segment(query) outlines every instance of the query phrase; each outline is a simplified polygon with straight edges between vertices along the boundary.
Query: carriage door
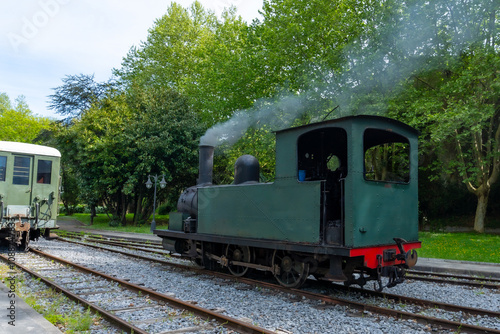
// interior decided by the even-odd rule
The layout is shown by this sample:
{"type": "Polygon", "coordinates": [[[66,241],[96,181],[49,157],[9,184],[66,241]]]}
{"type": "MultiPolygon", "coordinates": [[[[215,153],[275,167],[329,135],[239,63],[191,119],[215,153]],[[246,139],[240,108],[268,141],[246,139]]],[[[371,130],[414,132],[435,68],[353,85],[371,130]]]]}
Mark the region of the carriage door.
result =
{"type": "Polygon", "coordinates": [[[31,173],[33,162],[33,157],[29,156],[13,155],[13,164],[12,193],[9,194],[9,203],[17,205],[24,205],[28,206],[31,205],[32,185],[31,173]]]}

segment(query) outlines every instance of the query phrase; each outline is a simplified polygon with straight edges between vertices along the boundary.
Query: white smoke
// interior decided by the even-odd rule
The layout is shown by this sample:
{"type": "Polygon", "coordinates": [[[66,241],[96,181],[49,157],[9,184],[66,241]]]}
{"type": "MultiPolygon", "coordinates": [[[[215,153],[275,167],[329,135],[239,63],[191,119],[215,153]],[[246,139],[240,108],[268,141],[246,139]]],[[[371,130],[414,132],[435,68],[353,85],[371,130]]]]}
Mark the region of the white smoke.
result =
{"type": "Polygon", "coordinates": [[[292,122],[303,114],[309,109],[311,102],[303,95],[291,95],[280,98],[279,101],[261,100],[253,107],[248,109],[235,112],[231,118],[225,122],[219,123],[210,128],[200,140],[200,145],[204,145],[217,146],[223,143],[233,144],[244,135],[247,129],[258,124],[265,124],[271,127],[275,130],[290,126],[292,122]]]}

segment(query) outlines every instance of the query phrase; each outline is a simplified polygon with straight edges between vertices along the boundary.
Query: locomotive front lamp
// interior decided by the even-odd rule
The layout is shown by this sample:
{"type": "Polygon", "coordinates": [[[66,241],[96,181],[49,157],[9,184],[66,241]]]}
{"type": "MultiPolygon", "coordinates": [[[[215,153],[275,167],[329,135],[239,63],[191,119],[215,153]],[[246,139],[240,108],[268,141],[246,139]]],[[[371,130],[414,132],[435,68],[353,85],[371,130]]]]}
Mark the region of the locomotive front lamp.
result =
{"type": "MultiPolygon", "coordinates": [[[[154,194],[153,213],[153,218],[151,223],[151,227],[150,231],[153,232],[156,227],[155,217],[156,203],[156,193],[157,185],[158,175],[148,175],[148,180],[146,183],[146,188],[151,189],[153,185],[153,183],[151,180],[152,177],[154,181],[154,194]]],[[[164,175],[160,175],[162,176],[162,180],[159,182],[162,189],[166,187],[167,181],[166,183],[164,175]]]]}

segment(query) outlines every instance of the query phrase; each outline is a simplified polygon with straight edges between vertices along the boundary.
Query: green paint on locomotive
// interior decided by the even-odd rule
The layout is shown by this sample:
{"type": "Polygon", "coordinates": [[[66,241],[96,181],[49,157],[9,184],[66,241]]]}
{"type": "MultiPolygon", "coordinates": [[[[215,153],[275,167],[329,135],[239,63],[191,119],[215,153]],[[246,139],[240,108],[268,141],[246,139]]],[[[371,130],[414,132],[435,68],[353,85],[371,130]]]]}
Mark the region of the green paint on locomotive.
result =
{"type": "Polygon", "coordinates": [[[279,180],[271,184],[236,185],[200,188],[198,198],[198,233],[213,234],[227,236],[300,242],[316,243],[320,242],[318,233],[320,226],[320,182],[313,182],[298,186],[296,180],[287,181],[279,180]]]}
{"type": "MultiPolygon", "coordinates": [[[[404,124],[388,118],[372,116],[353,116],[284,130],[276,131],[276,178],[273,183],[214,186],[202,186],[198,188],[198,210],[197,233],[222,236],[261,239],[339,247],[358,247],[394,244],[393,237],[403,238],[409,242],[418,241],[418,184],[418,131],[404,124]]],[[[179,215],[174,230],[180,230],[181,219],[179,215]]]]}

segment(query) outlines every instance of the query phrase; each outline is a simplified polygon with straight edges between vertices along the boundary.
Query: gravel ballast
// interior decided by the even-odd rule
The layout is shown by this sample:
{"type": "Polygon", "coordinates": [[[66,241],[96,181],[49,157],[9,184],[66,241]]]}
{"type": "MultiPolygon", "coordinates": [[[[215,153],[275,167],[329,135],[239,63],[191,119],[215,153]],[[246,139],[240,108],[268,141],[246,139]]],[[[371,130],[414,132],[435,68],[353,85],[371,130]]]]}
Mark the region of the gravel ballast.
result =
{"type": "MultiPolygon", "coordinates": [[[[412,320],[401,320],[360,311],[337,305],[324,305],[319,302],[305,299],[298,300],[289,294],[257,288],[250,288],[246,285],[235,283],[228,284],[222,280],[204,275],[196,275],[191,272],[181,272],[158,263],[134,259],[126,256],[82,246],[53,240],[51,241],[41,240],[30,245],[51,254],[122,279],[129,279],[131,283],[140,284],[162,293],[172,294],[179,299],[196,302],[198,306],[218,311],[228,316],[248,321],[255,325],[271,330],[283,333],[426,333],[433,329],[425,324],[420,324],[412,320]]],[[[491,291],[457,286],[409,281],[394,288],[385,290],[390,293],[478,308],[483,308],[497,311],[500,307],[498,294],[491,291]]],[[[487,318],[488,323],[483,324],[491,328],[500,329],[500,319],[492,320],[487,318]]],[[[406,305],[402,311],[419,312],[418,308],[406,305]]],[[[473,316],[471,323],[481,325],[481,320],[473,316]]],[[[117,309],[120,301],[116,300],[117,309]]],[[[457,316],[451,313],[450,318],[457,316]]]]}

